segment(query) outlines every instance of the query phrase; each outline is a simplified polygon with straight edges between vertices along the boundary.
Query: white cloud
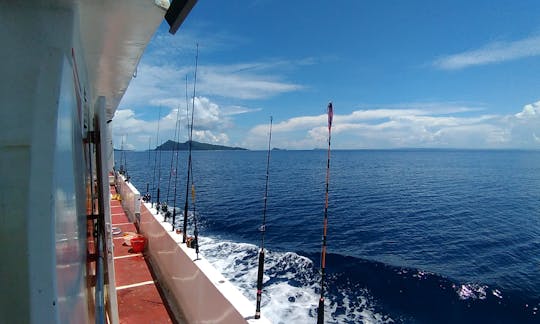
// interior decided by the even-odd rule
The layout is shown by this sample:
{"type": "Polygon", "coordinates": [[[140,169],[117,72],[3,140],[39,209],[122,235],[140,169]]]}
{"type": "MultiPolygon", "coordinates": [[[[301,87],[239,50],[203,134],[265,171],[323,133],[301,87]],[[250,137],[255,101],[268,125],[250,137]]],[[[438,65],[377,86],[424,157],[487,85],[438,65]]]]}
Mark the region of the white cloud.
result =
{"type": "Polygon", "coordinates": [[[222,130],[223,128],[230,127],[231,123],[230,119],[222,114],[220,107],[216,104],[212,102],[207,98],[203,97],[196,97],[194,103],[195,101],[194,124],[194,129],[199,130],[207,130],[211,129],[216,130],[222,130]]]}
{"type": "Polygon", "coordinates": [[[222,132],[223,133],[218,133],[208,130],[194,130],[193,133],[193,139],[200,142],[210,143],[217,144],[228,144],[229,142],[229,138],[227,134],[222,132]]]}
{"type": "MultiPolygon", "coordinates": [[[[354,111],[348,114],[335,114],[332,131],[333,135],[333,144],[335,148],[389,148],[412,147],[463,148],[539,148],[539,142],[535,132],[540,128],[540,101],[523,107],[522,111],[512,115],[490,115],[468,116],[450,115],[446,112],[454,109],[441,109],[442,105],[430,105],[436,109],[429,110],[424,107],[417,109],[370,109],[354,111]]],[[[273,129],[273,146],[292,149],[297,148],[307,149],[325,147],[328,134],[326,115],[296,117],[276,123],[273,129]]],[[[268,136],[268,126],[263,124],[251,128],[243,145],[250,148],[263,148],[268,136]]],[[[477,108],[462,107],[461,111],[466,112],[478,110],[477,108]]]]}
{"type": "Polygon", "coordinates": [[[535,118],[539,118],[540,116],[540,102],[536,102],[534,103],[525,105],[522,111],[514,115],[518,118],[521,119],[535,118]]]}
{"type": "Polygon", "coordinates": [[[473,66],[496,63],[534,56],[540,55],[540,36],[534,36],[511,42],[496,42],[488,44],[478,49],[442,57],[434,61],[433,64],[436,68],[447,70],[455,70],[473,66]]]}
{"type": "MultiPolygon", "coordinates": [[[[148,47],[137,70],[137,78],[133,79],[122,101],[123,107],[148,104],[151,100],[172,98],[185,98],[185,78],[187,74],[192,82],[195,63],[196,43],[199,47],[198,92],[201,96],[218,95],[222,97],[238,99],[257,99],[266,98],[287,92],[299,90],[302,86],[285,80],[285,73],[300,66],[311,65],[316,63],[315,59],[310,57],[294,60],[265,59],[251,62],[238,62],[230,64],[210,64],[207,58],[224,50],[228,50],[242,44],[246,45],[247,41],[241,37],[202,23],[196,23],[189,31],[173,35],[166,33],[156,33],[148,47]]],[[[192,85],[189,90],[191,95],[192,85]]]]}
{"type": "Polygon", "coordinates": [[[268,98],[280,94],[300,90],[304,88],[300,85],[282,81],[282,77],[274,71],[269,71],[276,65],[272,62],[259,62],[261,63],[238,64],[223,66],[202,66],[200,70],[199,86],[201,93],[239,99],[259,99],[268,98]]]}
{"type": "Polygon", "coordinates": [[[259,108],[251,108],[240,106],[231,106],[227,107],[223,107],[221,112],[225,115],[230,116],[237,115],[254,112],[260,111],[263,109],[259,108]]]}
{"type": "MultiPolygon", "coordinates": [[[[234,126],[228,116],[222,112],[221,108],[207,98],[198,96],[195,100],[194,125],[193,140],[219,144],[227,144],[229,140],[226,130],[234,126]]],[[[155,143],[158,126],[158,120],[148,121],[138,117],[134,111],[130,109],[118,109],[113,119],[114,144],[118,147],[124,138],[124,146],[141,150],[148,148],[148,139],[151,138],[151,147],[155,147],[155,143]]],[[[163,115],[159,121],[159,143],[174,139],[174,135],[177,118],[177,109],[164,108],[168,110],[163,115]]],[[[185,109],[185,101],[184,108],[180,108],[180,114],[178,117],[180,125],[180,141],[185,141],[188,137],[188,124],[191,123],[191,108],[189,111],[189,118],[185,109]]]]}
{"type": "MultiPolygon", "coordinates": [[[[272,68],[286,63],[264,62],[259,63],[223,65],[219,66],[203,65],[199,67],[197,78],[197,94],[204,96],[218,96],[224,98],[230,98],[238,100],[248,100],[269,98],[281,94],[301,90],[304,86],[284,81],[282,76],[272,68]]],[[[159,65],[140,64],[138,68],[137,77],[132,80],[121,103],[121,107],[143,107],[151,105],[155,106],[161,104],[170,108],[174,108],[185,103],[186,89],[186,75],[190,77],[188,88],[188,97],[192,97],[193,89],[192,79],[194,71],[194,67],[180,67],[172,65],[159,65]]]]}
{"type": "MultiPolygon", "coordinates": [[[[385,108],[357,110],[347,114],[335,114],[332,131],[334,148],[388,148],[411,147],[464,148],[539,148],[540,142],[537,132],[540,127],[540,101],[525,106],[518,113],[506,115],[492,115],[486,114],[470,116],[470,112],[479,110],[460,105],[458,110],[451,104],[430,104],[413,108],[414,105],[395,105],[395,109],[385,108]],[[467,116],[463,116],[463,112],[467,112],[467,116]]],[[[267,123],[257,125],[245,134],[243,142],[230,144],[230,132],[235,127],[231,118],[235,112],[243,112],[242,106],[224,109],[206,97],[197,97],[195,101],[195,117],[194,140],[225,145],[237,145],[253,149],[263,149],[267,144],[269,127],[267,123]]],[[[327,141],[327,115],[322,114],[310,116],[300,116],[277,122],[273,126],[273,147],[300,149],[325,148],[327,141]]],[[[118,148],[122,140],[121,136],[127,135],[126,148],[147,149],[149,137],[154,148],[158,120],[146,121],[141,118],[131,109],[118,110],[113,120],[115,142],[118,148]]],[[[173,138],[176,119],[176,109],[167,108],[160,120],[160,142],[173,138]]],[[[180,108],[180,141],[186,141],[188,132],[185,108],[180,108]]]]}
{"type": "Polygon", "coordinates": [[[190,69],[186,68],[180,68],[173,66],[156,66],[144,64],[139,64],[137,77],[132,80],[119,107],[141,107],[154,106],[163,104],[170,108],[175,108],[180,104],[185,104],[185,76],[190,73],[190,69]]]}

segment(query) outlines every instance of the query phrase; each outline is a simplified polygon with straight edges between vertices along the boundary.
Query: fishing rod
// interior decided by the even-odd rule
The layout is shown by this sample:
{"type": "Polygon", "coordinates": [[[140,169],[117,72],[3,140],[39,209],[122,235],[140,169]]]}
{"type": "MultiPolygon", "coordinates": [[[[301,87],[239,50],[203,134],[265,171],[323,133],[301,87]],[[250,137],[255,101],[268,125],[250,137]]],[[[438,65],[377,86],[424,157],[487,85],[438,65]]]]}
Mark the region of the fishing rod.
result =
{"type": "Polygon", "coordinates": [[[262,224],[260,228],[261,234],[261,243],[259,252],[258,265],[257,288],[256,306],[255,319],[259,319],[261,315],[260,309],[261,307],[261,302],[263,282],[265,252],[264,251],[264,243],[266,228],[266,220],[267,202],[268,192],[269,172],[270,154],[271,150],[272,122],[272,117],[270,117],[270,125],[267,156],[266,174],[266,178],[264,200],[263,216],[262,220],[262,224]]]}
{"type": "MultiPolygon", "coordinates": [[[[124,165],[124,171],[125,173],[126,181],[129,182],[130,178],[128,174],[127,161],[125,150],[123,148],[124,165]]],[[[128,134],[125,134],[125,139],[126,145],[127,147],[127,142],[128,134]]]]}
{"type": "MultiPolygon", "coordinates": [[[[146,192],[144,196],[143,197],[143,201],[147,203],[150,201],[149,184],[149,183],[147,180],[146,187],[146,192]]],[[[151,158],[151,138],[149,135],[148,140],[148,159],[147,164],[148,168],[150,166],[151,158]]]]}
{"type": "MultiPolygon", "coordinates": [[[[176,159],[175,164],[175,173],[174,171],[175,176],[174,185],[173,202],[172,225],[172,231],[175,232],[176,212],[177,191],[178,175],[178,168],[179,154],[180,128],[180,105],[177,112],[177,119],[176,124],[177,130],[175,133],[175,155],[176,159]]],[[[186,78],[186,97],[187,95],[187,76],[186,78]]]]}
{"type": "Polygon", "coordinates": [[[194,79],[193,93],[192,102],[192,109],[190,130],[189,137],[189,144],[188,165],[187,169],[188,171],[186,185],[186,197],[184,209],[183,237],[183,243],[186,243],[187,235],[187,228],[188,206],[188,202],[189,190],[190,178],[192,159],[192,137],[193,133],[194,111],[195,104],[196,86],[197,76],[198,60],[198,56],[199,52],[197,43],[196,57],[194,79]]]}
{"type": "Polygon", "coordinates": [[[125,133],[121,138],[121,146],[120,151],[121,149],[120,160],[120,166],[119,173],[123,175],[125,174],[123,162],[124,156],[124,139],[125,133]]]}
{"type": "MultiPolygon", "coordinates": [[[[155,194],[156,189],[155,183],[156,177],[157,161],[158,151],[157,153],[157,148],[159,141],[159,130],[161,115],[161,107],[160,105],[159,109],[156,140],[156,147],[154,157],[154,167],[153,174],[152,187],[155,194]]],[[[153,200],[156,196],[154,193],[151,198],[152,198],[151,205],[153,207],[154,200],[153,200]]],[[[157,191],[158,195],[157,196],[159,201],[159,188],[158,186],[157,191]]],[[[158,209],[156,206],[156,210],[158,209]]]]}
{"type": "MultiPolygon", "coordinates": [[[[188,89],[188,77],[186,74],[185,79],[185,89],[186,109],[186,122],[188,122],[189,118],[189,110],[188,89]]],[[[173,231],[175,230],[176,226],[176,190],[177,183],[175,179],[175,184],[174,203],[173,210],[172,223],[172,227],[173,231]]],[[[177,152],[176,171],[178,168],[178,154],[177,152]]],[[[178,143],[180,140],[180,132],[178,132],[178,143]]],[[[176,172],[176,178],[178,173],[179,172],[176,172]]],[[[188,131],[189,133],[189,127],[187,127],[188,131]]]]}
{"type": "MultiPolygon", "coordinates": [[[[162,148],[160,148],[158,154],[159,154],[158,161],[158,169],[157,188],[156,207],[156,215],[160,214],[159,213],[161,203],[160,202],[160,188],[161,178],[162,154],[162,148]]],[[[158,133],[159,131],[159,124],[160,120],[158,120],[158,133]]],[[[161,112],[161,105],[160,107],[160,114],[161,112]]]]}
{"type": "Polygon", "coordinates": [[[151,159],[151,153],[150,155],[151,149],[151,136],[148,136],[148,159],[147,164],[150,165],[151,159]]]}
{"type": "Polygon", "coordinates": [[[196,257],[195,261],[199,259],[199,253],[198,234],[199,234],[197,221],[196,206],[196,205],[195,183],[193,174],[193,170],[191,170],[192,175],[191,179],[192,183],[191,189],[192,197],[193,212],[194,232],[194,240],[192,240],[191,245],[192,248],[195,248],[196,253],[196,257]]]}
{"type": "Polygon", "coordinates": [[[323,231],[322,245],[321,256],[321,292],[319,301],[317,323],[322,324],[324,323],[324,292],[325,270],[326,249],[327,245],[327,235],[328,213],[328,203],[329,187],[330,165],[331,139],[331,131],[333,116],[333,109],[332,102],[330,102],[327,107],[328,121],[328,151],[327,156],[326,179],[325,204],[324,212],[323,231]]]}
{"type": "MultiPolygon", "coordinates": [[[[178,144],[176,144],[176,152],[175,171],[174,189],[173,198],[173,203],[172,222],[172,231],[176,230],[175,229],[176,213],[177,189],[178,175],[178,144]]],[[[169,213],[170,215],[170,212],[166,212],[169,213]]]]}

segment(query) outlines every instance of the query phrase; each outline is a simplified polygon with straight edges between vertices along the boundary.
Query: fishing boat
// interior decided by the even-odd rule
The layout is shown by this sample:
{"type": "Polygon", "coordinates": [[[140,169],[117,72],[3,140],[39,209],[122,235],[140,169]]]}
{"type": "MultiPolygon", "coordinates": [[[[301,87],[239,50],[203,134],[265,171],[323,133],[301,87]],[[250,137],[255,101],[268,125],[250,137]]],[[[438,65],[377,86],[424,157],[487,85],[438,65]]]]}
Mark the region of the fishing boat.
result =
{"type": "Polygon", "coordinates": [[[40,1],[1,1],[0,12],[2,49],[0,62],[3,80],[0,88],[1,118],[0,170],[2,179],[0,240],[3,253],[0,275],[2,291],[0,317],[4,323],[130,323],[156,321],[154,308],[144,304],[146,290],[134,290],[141,287],[157,289],[167,317],[164,322],[265,323],[264,317],[254,320],[254,306],[203,258],[196,259],[195,252],[182,243],[182,235],[172,231],[150,203],[141,203],[139,191],[122,175],[113,171],[114,154],[110,124],[120,101],[136,71],[141,55],[164,17],[174,34],[195,5],[196,0],[176,0],[171,3],[163,0],[75,1],[44,0],[40,1]],[[145,238],[145,254],[122,251],[115,231],[135,227],[145,238]],[[147,271],[152,275],[141,282],[119,284],[120,278],[134,278],[147,271]],[[121,260],[130,260],[130,266],[122,265],[121,260]],[[125,292],[137,297],[130,300],[125,292]]]}

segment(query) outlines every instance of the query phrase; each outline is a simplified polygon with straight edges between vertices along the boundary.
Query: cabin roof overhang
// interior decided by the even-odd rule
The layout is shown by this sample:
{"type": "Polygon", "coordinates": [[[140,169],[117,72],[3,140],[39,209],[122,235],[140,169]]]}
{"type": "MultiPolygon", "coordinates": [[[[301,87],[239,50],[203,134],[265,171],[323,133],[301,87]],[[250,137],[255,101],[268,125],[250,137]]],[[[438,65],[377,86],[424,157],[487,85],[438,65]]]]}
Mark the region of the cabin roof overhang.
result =
{"type": "MultiPolygon", "coordinates": [[[[137,66],[146,47],[162,21],[169,5],[169,1],[163,0],[112,0],[110,1],[79,1],[81,44],[91,90],[91,103],[95,103],[97,99],[103,95],[106,99],[106,110],[107,118],[111,120],[136,70],[137,66]]],[[[186,9],[180,10],[182,14],[176,20],[177,25],[181,24],[193,6],[196,1],[186,1],[186,9]]],[[[184,0],[174,0],[182,2],[184,0]]]]}

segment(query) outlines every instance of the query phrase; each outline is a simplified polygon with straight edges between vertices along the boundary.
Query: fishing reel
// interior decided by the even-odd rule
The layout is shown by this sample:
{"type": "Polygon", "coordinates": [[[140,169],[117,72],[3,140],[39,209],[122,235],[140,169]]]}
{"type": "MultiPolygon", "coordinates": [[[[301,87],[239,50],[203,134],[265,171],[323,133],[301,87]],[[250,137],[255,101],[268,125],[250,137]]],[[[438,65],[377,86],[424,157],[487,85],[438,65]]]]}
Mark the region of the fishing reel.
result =
{"type": "Polygon", "coordinates": [[[146,193],[142,198],[143,202],[147,203],[150,202],[151,198],[151,197],[150,193],[146,193]]]}
{"type": "Polygon", "coordinates": [[[168,212],[168,208],[167,203],[163,203],[161,206],[161,208],[162,212],[166,213],[168,212]]]}
{"type": "Polygon", "coordinates": [[[197,238],[192,236],[188,236],[186,240],[186,245],[188,248],[192,248],[197,250],[198,249],[198,245],[197,238]]]}

